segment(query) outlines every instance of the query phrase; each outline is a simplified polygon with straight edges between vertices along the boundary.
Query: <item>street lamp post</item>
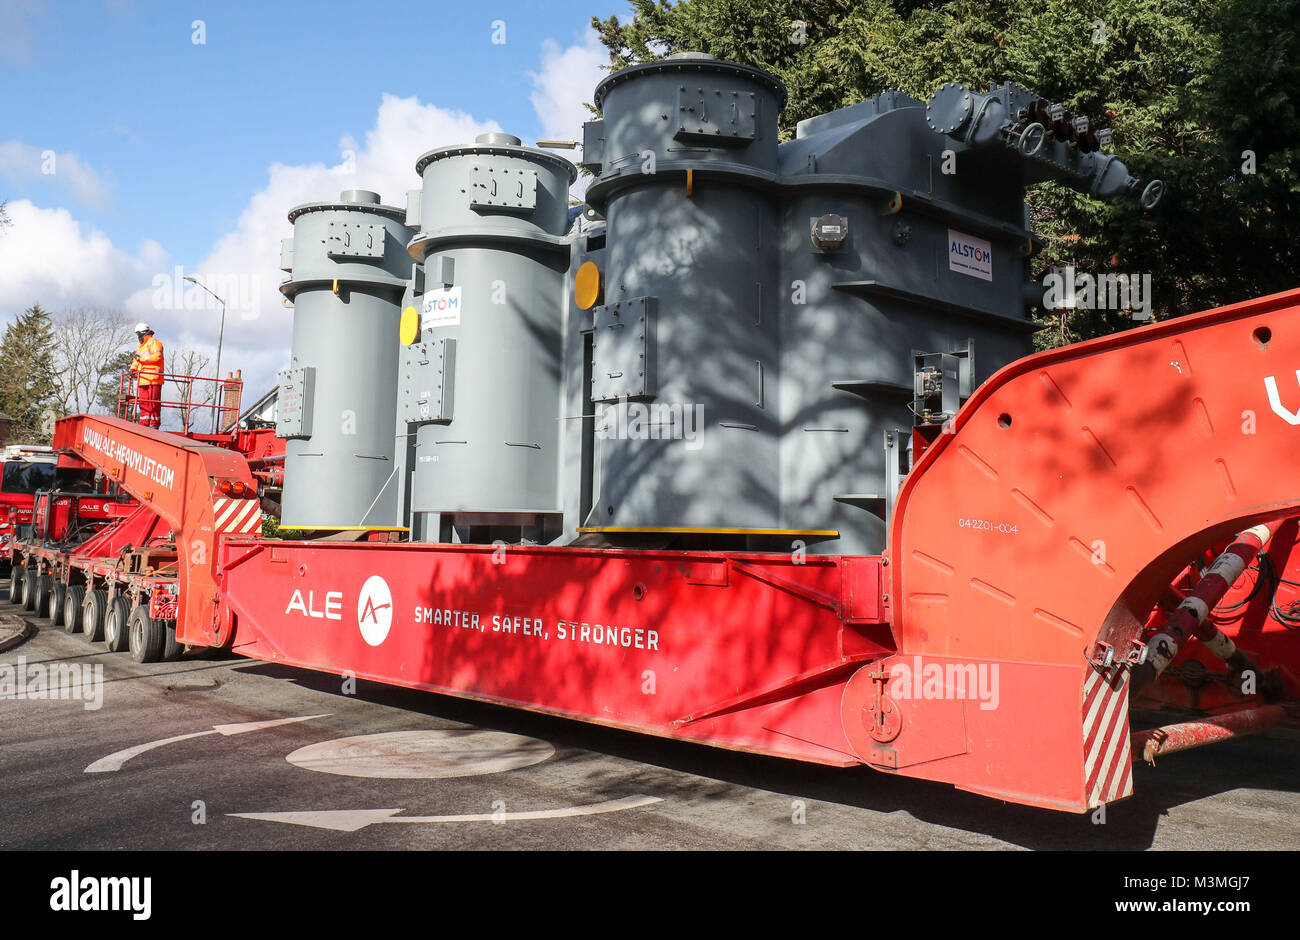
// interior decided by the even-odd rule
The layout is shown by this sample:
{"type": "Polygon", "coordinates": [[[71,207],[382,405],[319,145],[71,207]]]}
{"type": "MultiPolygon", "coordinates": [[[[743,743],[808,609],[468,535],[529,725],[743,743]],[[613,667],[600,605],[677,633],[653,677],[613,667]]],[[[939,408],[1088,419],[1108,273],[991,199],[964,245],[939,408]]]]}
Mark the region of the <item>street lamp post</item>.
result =
{"type": "Polygon", "coordinates": [[[206,287],[193,276],[185,276],[184,280],[194,284],[213,296],[221,305],[222,309],[219,332],[219,337],[216,361],[216,406],[213,413],[212,433],[216,433],[217,427],[217,417],[221,412],[223,405],[221,398],[222,385],[220,376],[222,345],[224,333],[224,323],[226,311],[226,304],[225,300],[206,287]]]}

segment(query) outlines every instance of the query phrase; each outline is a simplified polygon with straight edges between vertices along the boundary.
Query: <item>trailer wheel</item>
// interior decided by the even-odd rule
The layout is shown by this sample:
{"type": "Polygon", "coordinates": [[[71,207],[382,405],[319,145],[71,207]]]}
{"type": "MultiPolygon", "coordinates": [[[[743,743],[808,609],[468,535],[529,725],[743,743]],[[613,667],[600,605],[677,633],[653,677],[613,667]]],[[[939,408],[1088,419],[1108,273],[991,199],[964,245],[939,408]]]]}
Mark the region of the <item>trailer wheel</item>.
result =
{"type": "Polygon", "coordinates": [[[177,641],[176,636],[175,620],[165,622],[165,641],[163,655],[163,661],[173,661],[181,659],[184,653],[185,646],[177,641]]]}
{"type": "Polygon", "coordinates": [[[119,653],[128,650],[128,621],[130,613],[130,606],[127,598],[119,594],[113,598],[109,604],[104,623],[104,641],[109,652],[119,653]]]}
{"type": "Polygon", "coordinates": [[[21,564],[12,566],[9,590],[9,603],[17,605],[22,603],[22,593],[24,582],[24,568],[21,564]]]}
{"type": "Polygon", "coordinates": [[[156,620],[150,617],[147,606],[142,604],[134,607],[130,612],[127,623],[128,643],[132,658],[138,663],[152,663],[163,660],[166,643],[166,633],[165,622],[156,620]]]}
{"type": "Polygon", "coordinates": [[[53,579],[49,574],[38,575],[37,583],[36,598],[34,610],[37,616],[43,618],[49,616],[49,601],[53,585],[53,579]]]}
{"type": "Polygon", "coordinates": [[[82,607],[86,591],[84,585],[71,585],[66,588],[63,607],[63,625],[66,632],[71,634],[80,632],[82,628],[82,607]]]}
{"type": "Polygon", "coordinates": [[[89,642],[98,642],[103,636],[103,631],[107,610],[107,591],[103,589],[96,589],[86,592],[83,602],[81,619],[84,638],[89,642]]]}
{"type": "Polygon", "coordinates": [[[25,572],[24,577],[22,606],[26,610],[31,611],[35,611],[38,597],[37,596],[39,581],[38,576],[35,569],[28,568],[25,572]]]}
{"type": "MultiPolygon", "coordinates": [[[[52,586],[48,603],[49,617],[55,626],[65,626],[65,608],[66,585],[57,580],[52,586]]],[[[65,627],[65,632],[74,632],[73,630],[69,630],[65,627]]]]}

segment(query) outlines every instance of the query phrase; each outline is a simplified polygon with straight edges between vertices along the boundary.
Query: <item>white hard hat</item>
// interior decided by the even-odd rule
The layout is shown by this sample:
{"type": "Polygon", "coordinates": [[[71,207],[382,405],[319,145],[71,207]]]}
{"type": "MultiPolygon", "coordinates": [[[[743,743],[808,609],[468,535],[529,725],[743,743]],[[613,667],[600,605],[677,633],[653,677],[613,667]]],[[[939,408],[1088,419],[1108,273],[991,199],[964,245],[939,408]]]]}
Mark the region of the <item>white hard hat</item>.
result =
{"type": "Polygon", "coordinates": [[[136,326],[134,332],[139,333],[151,333],[153,332],[150,326],[144,322],[139,322],[136,326]]]}

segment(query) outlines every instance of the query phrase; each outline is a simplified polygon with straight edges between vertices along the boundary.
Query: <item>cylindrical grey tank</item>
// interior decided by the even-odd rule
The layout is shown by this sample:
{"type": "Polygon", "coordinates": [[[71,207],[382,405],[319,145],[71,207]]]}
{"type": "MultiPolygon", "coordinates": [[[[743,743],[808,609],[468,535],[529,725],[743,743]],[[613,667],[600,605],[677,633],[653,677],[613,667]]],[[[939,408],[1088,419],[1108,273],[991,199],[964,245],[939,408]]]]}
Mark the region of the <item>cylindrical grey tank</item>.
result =
{"type": "Polygon", "coordinates": [[[517,137],[485,133],[473,145],[440,147],[421,156],[415,168],[422,178],[420,233],[410,244],[410,256],[422,264],[410,317],[418,316],[418,327],[403,335],[398,378],[399,413],[416,433],[410,504],[414,514],[439,514],[446,525],[529,526],[538,520],[522,518],[530,514],[553,514],[561,511],[558,479],[564,277],[570,256],[567,241],[568,189],[576,177],[576,166],[551,153],[521,146],[517,137]]]}
{"type": "Polygon", "coordinates": [[[295,235],[284,243],[281,268],[291,274],[280,290],[295,303],[291,363],[280,375],[276,434],[287,439],[281,525],[287,528],[318,529],[399,528],[394,439],[396,396],[393,380],[398,358],[398,328],[402,295],[412,264],[405,248],[413,232],[404,223],[405,211],[382,205],[376,192],[349,189],[335,202],[302,205],[289,212],[295,235]]]}
{"type": "Polygon", "coordinates": [[[776,77],[754,68],[687,53],[621,70],[599,83],[594,98],[604,115],[600,174],[586,197],[607,219],[607,263],[604,304],[595,309],[592,397],[597,404],[595,505],[585,529],[611,532],[672,529],[711,532],[780,529],[779,400],[779,211],[777,187],[777,119],[787,93],[776,77]]]}

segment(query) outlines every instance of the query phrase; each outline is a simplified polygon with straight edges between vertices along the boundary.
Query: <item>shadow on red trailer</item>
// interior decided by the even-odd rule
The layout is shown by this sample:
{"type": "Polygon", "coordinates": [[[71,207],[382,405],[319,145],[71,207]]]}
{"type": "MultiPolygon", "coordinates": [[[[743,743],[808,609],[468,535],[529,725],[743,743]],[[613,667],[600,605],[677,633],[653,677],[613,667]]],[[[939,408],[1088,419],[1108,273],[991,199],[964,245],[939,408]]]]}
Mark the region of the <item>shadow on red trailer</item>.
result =
{"type": "MultiPolygon", "coordinates": [[[[109,418],[78,415],[58,422],[55,444],[92,464],[137,498],[185,551],[176,555],[177,643],[226,647],[246,656],[434,691],[726,748],[941,781],[1014,802],[1080,813],[1131,794],[1132,761],[1289,722],[1297,697],[1296,586],[1300,581],[1293,528],[1300,492],[1285,460],[1296,427],[1270,403],[1269,381],[1293,374],[1300,359],[1300,290],[1199,314],[1020,360],[986,382],[924,453],[900,490],[888,552],[859,557],[372,542],[261,540],[231,521],[260,518],[254,476],[242,454],[109,418]],[[1129,708],[1170,703],[1206,713],[1195,722],[1131,734],[1129,708]],[[1184,621],[1194,589],[1217,575],[1231,589],[1204,601],[1216,633],[1184,621]],[[1219,548],[1259,525],[1270,533],[1266,563],[1255,546],[1230,563],[1219,548]],[[1134,680],[1166,662],[1134,699],[1134,680]],[[1243,414],[1254,415],[1253,433],[1242,433],[1243,414]]],[[[118,615],[138,616],[150,585],[144,573],[118,615]]],[[[75,561],[81,571],[107,562],[75,561]]]]}

